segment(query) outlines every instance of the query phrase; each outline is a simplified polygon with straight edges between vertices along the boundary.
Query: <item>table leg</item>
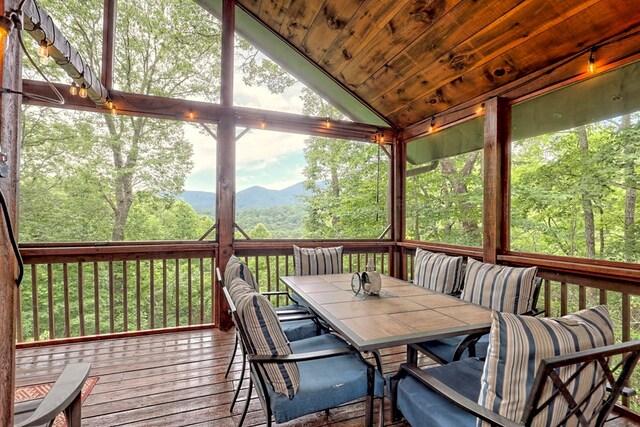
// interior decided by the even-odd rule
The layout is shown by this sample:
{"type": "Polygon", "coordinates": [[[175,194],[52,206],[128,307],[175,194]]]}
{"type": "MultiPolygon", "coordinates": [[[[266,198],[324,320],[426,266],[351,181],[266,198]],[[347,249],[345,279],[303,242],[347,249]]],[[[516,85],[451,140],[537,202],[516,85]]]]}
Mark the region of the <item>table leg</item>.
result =
{"type": "Polygon", "coordinates": [[[406,357],[407,363],[412,364],[417,366],[418,356],[417,354],[417,350],[411,345],[407,345],[407,353],[406,357]]]}

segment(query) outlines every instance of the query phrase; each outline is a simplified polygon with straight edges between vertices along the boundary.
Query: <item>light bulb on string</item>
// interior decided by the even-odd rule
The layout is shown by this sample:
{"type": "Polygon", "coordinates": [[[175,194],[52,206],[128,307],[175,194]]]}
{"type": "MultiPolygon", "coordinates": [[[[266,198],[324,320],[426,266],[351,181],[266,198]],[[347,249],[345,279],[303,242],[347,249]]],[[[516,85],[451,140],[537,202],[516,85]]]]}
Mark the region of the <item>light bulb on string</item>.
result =
{"type": "Polygon", "coordinates": [[[432,117],[430,125],[428,129],[429,133],[432,133],[435,129],[435,117],[432,117]]]}
{"type": "Polygon", "coordinates": [[[260,123],[260,127],[261,129],[265,129],[266,127],[266,123],[264,119],[262,119],[260,123]]]}
{"type": "Polygon", "coordinates": [[[327,117],[325,122],[325,126],[326,128],[330,128],[331,126],[330,119],[331,118],[327,117]]]}
{"type": "Polygon", "coordinates": [[[88,94],[87,89],[84,83],[80,86],[78,93],[78,94],[80,97],[81,98],[86,98],[88,94]]]}
{"type": "Polygon", "coordinates": [[[188,112],[188,118],[192,120],[195,118],[195,115],[193,110],[191,108],[188,112]]]}
{"type": "Polygon", "coordinates": [[[114,108],[114,104],[112,100],[109,98],[108,97],[105,103],[106,108],[111,110],[112,109],[114,108]]]}
{"type": "Polygon", "coordinates": [[[480,106],[479,105],[475,111],[477,115],[480,115],[484,113],[484,104],[483,102],[480,106]]]}
{"type": "Polygon", "coordinates": [[[69,92],[72,96],[76,96],[78,93],[78,87],[75,82],[72,82],[70,88],[69,87],[69,92]]]}
{"type": "Polygon", "coordinates": [[[594,56],[595,50],[595,48],[591,48],[590,53],[588,60],[588,72],[592,74],[594,74],[596,71],[596,65],[594,56]]]}
{"type": "Polygon", "coordinates": [[[44,65],[48,65],[49,55],[49,46],[46,40],[47,39],[44,39],[40,41],[38,49],[38,55],[40,59],[40,63],[44,65]]]}

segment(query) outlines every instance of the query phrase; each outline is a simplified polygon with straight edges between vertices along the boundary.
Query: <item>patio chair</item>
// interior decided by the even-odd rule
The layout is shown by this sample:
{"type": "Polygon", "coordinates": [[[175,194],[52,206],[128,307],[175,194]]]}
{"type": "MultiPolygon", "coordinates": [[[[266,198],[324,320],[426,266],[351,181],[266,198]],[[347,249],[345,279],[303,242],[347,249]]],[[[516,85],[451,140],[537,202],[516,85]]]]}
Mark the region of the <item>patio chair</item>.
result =
{"type": "Polygon", "coordinates": [[[600,306],[560,318],[537,318],[494,312],[489,351],[486,361],[470,358],[433,368],[421,369],[411,364],[403,364],[397,374],[390,379],[390,397],[392,401],[392,419],[399,420],[401,413],[411,425],[474,427],[479,418],[485,425],[504,426],[524,426],[539,425],[554,426],[577,425],[582,427],[601,426],[606,420],[618,398],[625,394],[633,395],[625,386],[640,356],[640,340],[614,345],[612,324],[605,306],[600,306]]]}
{"type": "MultiPolygon", "coordinates": [[[[279,316],[283,324],[283,329],[289,340],[293,341],[318,335],[322,333],[322,326],[318,323],[315,315],[307,311],[297,312],[288,310],[279,312],[279,316]]],[[[242,359],[242,366],[239,380],[230,407],[232,412],[236,402],[243,382],[246,369],[246,353],[236,328],[234,348],[227,367],[224,378],[227,378],[229,374],[238,349],[240,348],[242,359]]],[[[233,304],[234,299],[234,294],[241,295],[244,293],[254,292],[254,288],[241,278],[237,277],[231,281],[229,292],[224,292],[225,297],[229,306],[233,304]]],[[[219,283],[222,289],[227,291],[219,268],[216,268],[219,283]]]]}
{"type": "Polygon", "coordinates": [[[81,394],[82,388],[88,376],[91,365],[90,363],[77,363],[67,365],[50,390],[44,398],[21,402],[14,404],[14,427],[47,426],[52,424],[57,415],[64,412],[68,427],[76,427],[81,425],[81,394]]]}
{"type": "Polygon", "coordinates": [[[362,398],[366,398],[366,424],[372,425],[374,397],[384,397],[384,381],[380,372],[363,358],[358,351],[333,334],[326,334],[290,343],[287,340],[275,311],[266,298],[258,293],[252,292],[239,298],[237,307],[231,302],[232,313],[250,364],[250,377],[249,392],[239,425],[243,423],[251,398],[251,389],[254,384],[265,413],[268,427],[274,422],[280,423],[332,408],[362,398]]]}
{"type": "MultiPolygon", "coordinates": [[[[541,278],[535,276],[537,272],[537,267],[522,268],[492,265],[469,259],[466,267],[465,284],[460,298],[498,311],[526,315],[535,316],[544,312],[537,307],[542,282],[541,278]]],[[[425,354],[438,363],[443,364],[459,360],[464,357],[485,357],[488,345],[488,334],[484,333],[451,337],[428,341],[413,345],[415,349],[425,354]]]]}

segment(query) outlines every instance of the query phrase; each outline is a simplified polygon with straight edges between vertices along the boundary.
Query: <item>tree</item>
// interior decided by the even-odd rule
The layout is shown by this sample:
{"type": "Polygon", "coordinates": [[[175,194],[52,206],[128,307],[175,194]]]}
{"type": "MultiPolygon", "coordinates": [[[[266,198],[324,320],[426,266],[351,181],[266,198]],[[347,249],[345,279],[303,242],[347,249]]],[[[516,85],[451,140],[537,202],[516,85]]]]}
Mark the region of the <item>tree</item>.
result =
{"type": "MultiPolygon", "coordinates": [[[[115,87],[121,91],[177,98],[196,96],[215,101],[219,94],[220,44],[220,26],[214,18],[203,13],[199,5],[187,0],[156,0],[152,2],[119,2],[116,35],[115,70],[115,87]],[[197,20],[174,18],[199,15],[197,20]]],[[[147,192],[170,198],[183,189],[185,177],[191,167],[191,144],[185,139],[182,122],[105,114],[83,114],[83,121],[89,123],[92,133],[85,138],[94,143],[92,149],[110,159],[102,165],[93,165],[93,181],[110,207],[113,216],[111,240],[122,240],[126,238],[127,221],[137,194],[147,192]]],[[[62,25],[65,34],[77,48],[93,70],[100,70],[101,52],[96,47],[101,45],[102,29],[100,16],[103,3],[98,0],[83,1],[47,0],[41,3],[62,25]]]]}

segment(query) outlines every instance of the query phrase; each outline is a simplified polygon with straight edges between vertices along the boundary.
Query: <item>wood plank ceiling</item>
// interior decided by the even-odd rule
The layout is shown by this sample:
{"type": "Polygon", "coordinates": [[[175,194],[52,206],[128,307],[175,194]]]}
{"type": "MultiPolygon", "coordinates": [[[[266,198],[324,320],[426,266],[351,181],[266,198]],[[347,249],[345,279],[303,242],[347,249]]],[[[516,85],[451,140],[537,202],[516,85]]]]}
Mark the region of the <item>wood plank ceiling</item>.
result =
{"type": "MultiPolygon", "coordinates": [[[[400,129],[451,110],[472,100],[482,100],[506,85],[523,80],[541,70],[552,67],[553,79],[539,79],[547,85],[585,74],[590,48],[596,47],[595,55],[598,66],[636,58],[640,48],[639,26],[640,20],[640,0],[315,0],[237,0],[238,4],[258,19],[400,129]]],[[[535,89],[537,85],[526,82],[535,89]]]]}

